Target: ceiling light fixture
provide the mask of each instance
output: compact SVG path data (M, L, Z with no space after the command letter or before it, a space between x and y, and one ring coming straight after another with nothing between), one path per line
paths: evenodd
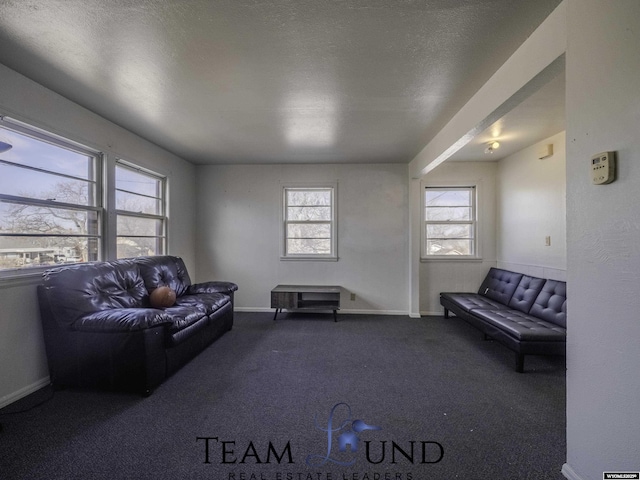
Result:
M487 154L492 154L500 145L500 143L496 141L491 141L493 142L489 142L488 146L486 147L485 152Z
M9 150L14 146L4 141L0 140L0 153L3 153Z

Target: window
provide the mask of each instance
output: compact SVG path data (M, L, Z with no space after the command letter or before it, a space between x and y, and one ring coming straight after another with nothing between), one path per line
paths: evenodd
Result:
M424 233L423 256L427 258L440 257L473 257L477 256L476 235L476 189L472 186L464 187L426 187L424 194Z
M135 257L150 255L163 255L166 249L166 231L165 178L142 169L130 163L119 160L116 165L116 185L117 245L117 258Z
M284 259L326 259L333 260L337 259L336 250L335 192L335 187L314 187L310 188L284 187L284 206L283 210L284 226Z
M43 131L4 117L0 119L0 275L7 276L26 269L65 263L73 263L100 260L102 245L101 229L102 217L100 181L101 159L99 153Z

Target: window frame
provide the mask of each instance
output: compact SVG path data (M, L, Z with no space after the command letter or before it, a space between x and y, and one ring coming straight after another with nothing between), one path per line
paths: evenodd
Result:
M158 173L142 167L135 163L121 158L117 158L115 164L115 171L113 193L114 191L115 235L115 250L114 255L116 259L130 257L119 257L118 252L118 240L121 238L151 238L155 239L156 245L160 244L160 251L156 250L153 256L168 254L168 222L168 181L167 177ZM128 190L122 188L118 188L117 173L117 168L122 168L128 170L150 177L159 182L159 196L155 197ZM147 235L120 235L118 231L118 219L120 216L138 218L150 220L160 221L161 228L159 229L161 233L153 236ZM158 201L160 206L161 214L154 214L125 210L117 208L117 194L119 191L125 193L142 196L148 198L152 198Z
M337 209L338 195L337 197L338 186L336 181L331 183L321 183L307 184L301 183L282 185L281 194L280 224L281 240L281 254L280 259L286 261L338 261L338 244L337 240L338 232ZM288 229L289 221L287 217L287 192L293 190L301 191L322 190L326 190L330 191L331 197L331 219L329 222L321 221L330 225L331 238L330 236L330 253L326 254L292 254L287 252Z
M91 172L88 179L44 168L12 162L7 160L0 160L2 164L47 175L79 181L87 182L89 188L88 205L83 205L59 201L52 199L40 199L8 194L0 193L0 203L6 203L31 207L40 207L84 212L95 214L95 233L79 234L68 234L0 233L1 237L41 237L62 238L73 237L93 239L98 243L95 251L96 259L86 259L86 262L104 260L106 244L105 234L104 183L103 173L104 161L104 153L49 131L7 116L0 116L0 128L29 137L41 142L91 158L89 165ZM44 271L58 265L54 263L39 266L10 268L0 269L0 280L13 280L24 278L39 277Z
M482 261L480 237L481 226L479 202L481 188L480 182L444 182L435 184L429 183L423 184L421 190L421 261L425 262L434 261ZM427 190L458 191L462 190L471 192L471 199L472 219L465 221L433 221L427 220L426 216L427 205L426 194ZM473 234L472 239L472 254L468 255L437 255L428 253L428 244L427 227L430 225L459 224L471 225Z

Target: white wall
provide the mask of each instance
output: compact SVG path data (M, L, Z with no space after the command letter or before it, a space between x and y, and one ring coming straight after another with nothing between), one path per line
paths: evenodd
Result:
M115 157L120 156L168 177L170 189L169 198L170 235L169 240L169 253L183 256L190 271L195 274L195 195L193 189L195 181L195 169L193 165L169 153L33 82L0 64L0 114L7 115L92 147L107 154L108 180L112 181ZM48 372L36 295L37 277L17 282L9 280L0 281L0 408L48 383ZM109 219L108 227L113 232L115 217ZM115 241L109 246L114 253Z
M495 183L497 162L444 162L423 177L422 186L452 186L464 184L476 184L478 191L478 222L481 260L424 260L420 266L420 312L424 315L440 315L444 312L439 302L439 293L445 291L477 291L489 268L496 266L496 208Z
M498 267L539 277L566 280L566 172L565 133L561 132L499 161L497 173L497 263ZM538 150L548 144L553 144L553 156L539 160ZM551 244L547 247L544 239L550 236Z
M603 471L640 471L640 153L640 2L633 0L606 2L599 0L568 0L566 72L567 86L567 227L568 319L567 370L567 462L563 471L570 479L601 480ZM589 167L591 155L608 150L617 151L619 176L614 183L603 186L590 185Z
M408 265L408 178L406 165L377 164L359 165L289 165L199 166L197 170L198 222L198 249L199 279L226 279L238 283L237 309L268 310L270 306L270 290L278 284L333 284L343 286L342 312L407 313ZM283 184L318 182L338 182L338 262L280 261L280 214ZM349 294L356 293L356 300L351 302Z

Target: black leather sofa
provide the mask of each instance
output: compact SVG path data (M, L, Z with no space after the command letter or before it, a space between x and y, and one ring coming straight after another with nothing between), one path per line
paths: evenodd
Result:
M192 284L183 260L173 256L154 256L63 266L46 271L43 275L43 283L38 286L38 295L50 376L54 387L83 387L136 392L148 394L168 377L233 326L233 297L238 285L230 282L211 282ZM175 305L164 308L152 308L150 304L150 292L161 286L170 287L176 294Z
M506 346L516 353L516 371L524 372L524 355L566 355L566 282L539 278L497 268L491 268L480 287L477 293L447 292L440 293L440 302L444 309L445 317L449 318L450 311L484 333L485 339L490 338Z

